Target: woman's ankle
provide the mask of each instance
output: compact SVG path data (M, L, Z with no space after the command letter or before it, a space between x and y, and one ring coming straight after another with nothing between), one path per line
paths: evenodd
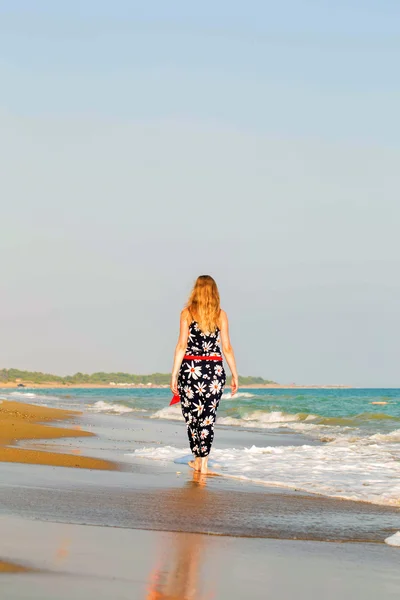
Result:
M200 470L201 473L206 473L208 469L208 456L204 457L201 457Z
M195 456L194 459L194 466L195 470L200 471L201 467L201 457Z

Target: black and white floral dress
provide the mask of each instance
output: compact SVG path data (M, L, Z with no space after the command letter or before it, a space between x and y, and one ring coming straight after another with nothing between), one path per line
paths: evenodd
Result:
M181 402L182 412L186 422L191 451L195 456L202 457L208 456L214 437L214 426L219 403L226 381L225 371L221 360L205 359L191 360L183 359L178 378L178 389ZM209 356L222 357L221 350L220 331L217 327L214 333L206 334L201 331L196 321L192 321L189 327L188 341L185 356L194 356L205 357Z

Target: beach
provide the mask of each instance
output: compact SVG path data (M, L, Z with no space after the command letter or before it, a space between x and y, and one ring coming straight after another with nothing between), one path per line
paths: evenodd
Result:
M320 594L327 598L351 598L360 593L366 598L396 598L400 592L399 550L384 541L400 529L400 510L396 505L344 499L231 475L212 460L210 465L221 472L214 476L197 476L187 465L186 431L181 422L156 411L149 419L141 410L124 412L128 403L109 395L102 401L78 393L76 398L60 398L55 390L42 397L29 390L5 399L0 405L0 586L5 598L110 598L223 598L308 597ZM272 429L223 425L217 427L215 455L230 456L234 449L245 454L252 448L274 448L280 452L320 452L325 444L315 437L307 440L302 432L276 427ZM243 397L241 403L251 403L253 398Z

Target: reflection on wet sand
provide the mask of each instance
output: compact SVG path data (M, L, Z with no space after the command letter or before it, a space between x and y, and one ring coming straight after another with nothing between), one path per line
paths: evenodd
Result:
M212 576L201 574L203 559L207 553L207 536L188 533L171 533L160 548L155 567L151 573L146 600L210 600L216 596L212 590L213 586ZM171 505L167 509L179 512L195 511L203 503L207 476L199 473L193 472L193 478Z

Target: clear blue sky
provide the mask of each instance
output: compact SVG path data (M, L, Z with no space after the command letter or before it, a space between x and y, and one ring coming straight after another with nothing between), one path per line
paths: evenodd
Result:
M0 180L2 278L0 366L69 372L79 370L165 371L170 370L179 310L196 275L210 271L220 284L223 305L229 313L240 373L268 376L283 382L400 385L398 369L399 310L400 134L398 65L400 61L400 5L394 1L356 1L208 2L0 1L0 154L2 173Z

